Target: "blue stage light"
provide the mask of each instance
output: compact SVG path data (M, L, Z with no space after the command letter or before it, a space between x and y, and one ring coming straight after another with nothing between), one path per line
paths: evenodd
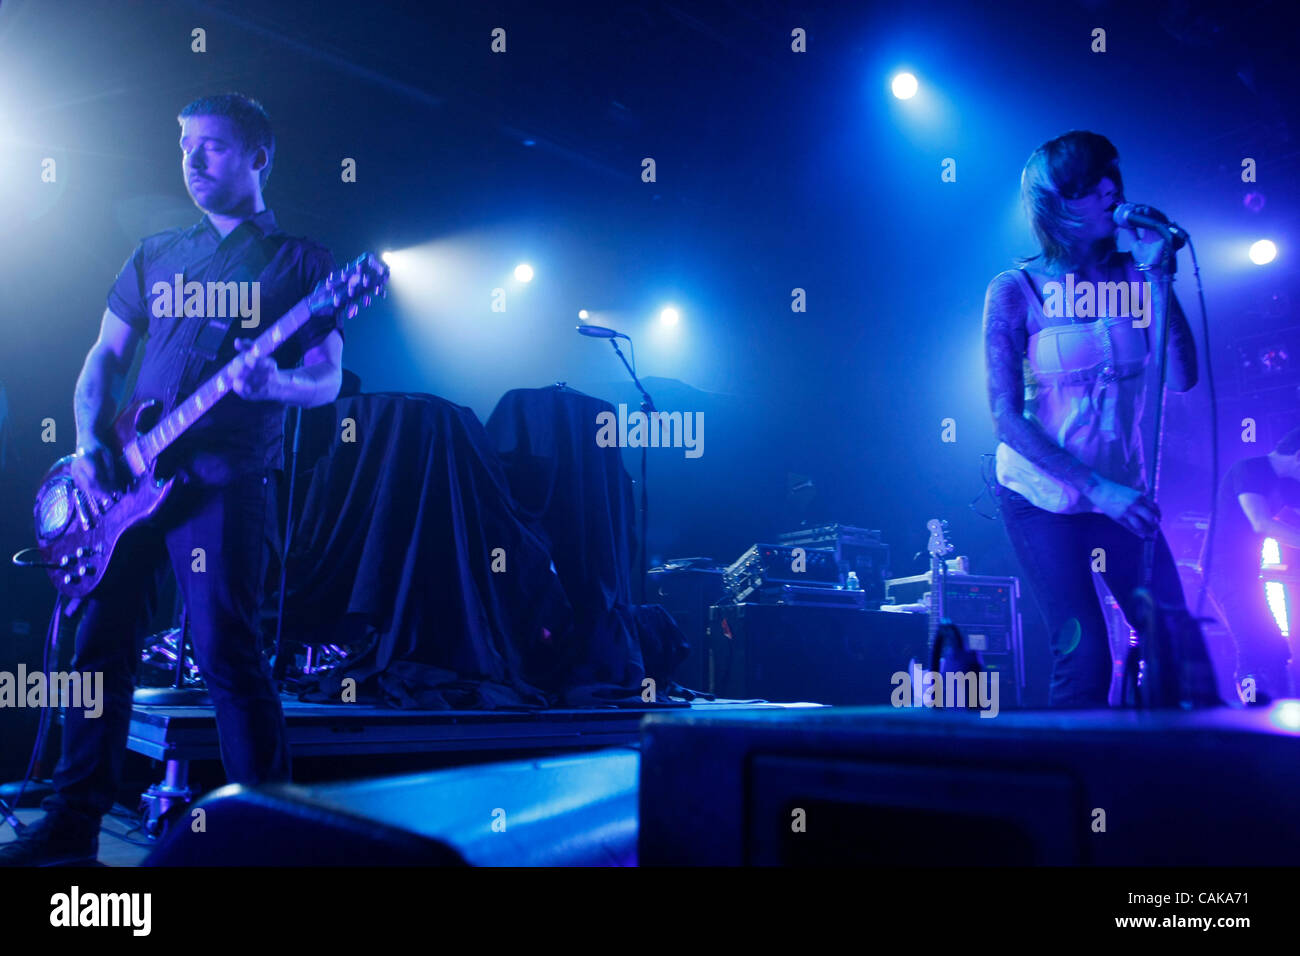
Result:
M1276 258L1277 252L1276 246L1271 240L1261 239L1252 244L1249 251L1249 256L1252 262L1258 265L1268 264Z
M900 99L910 99L918 92L918 81L912 73L903 72L894 76L890 87L894 96Z

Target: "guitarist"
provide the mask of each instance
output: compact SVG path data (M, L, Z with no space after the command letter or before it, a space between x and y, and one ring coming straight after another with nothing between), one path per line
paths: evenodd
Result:
M1243 695L1247 703L1266 704L1276 698L1293 696L1288 661L1293 657L1287 638L1282 635L1269 607L1259 575L1264 538L1272 537L1284 549L1300 549L1300 427L1288 431L1269 454L1242 459L1229 468L1220 485L1209 585L1236 645L1238 679L1254 678L1254 695Z
M185 604L196 658L215 708L223 762L229 781L249 784L290 779L290 758L279 694L262 654L258 616L266 565L266 522L272 474L281 468L285 405L314 406L334 401L340 388L343 342L337 316L329 314L303 327L271 357L245 357L226 397L167 450L159 463L160 477L173 472L179 481L153 522L126 533L102 583L85 599L76 637L72 670L104 673L105 708L97 720L69 707L51 794L42 805L46 815L0 852L0 864L37 865L94 860L97 855L100 819L114 804L123 765L139 645L156 605L155 575L169 559ZM240 94L196 99L178 114L183 179L194 204L206 214L195 226L146 237L127 261L110 291L99 334L77 380L74 401L78 448L72 475L96 510L111 506L128 475L110 445L115 393L138 358L139 365L130 399L157 398L169 410L264 330L260 326L287 311L334 268L330 251L312 241L283 234L262 198L276 148L269 120L261 104ZM257 319L188 314L205 308L176 310L172 289L179 273L185 282L254 282Z

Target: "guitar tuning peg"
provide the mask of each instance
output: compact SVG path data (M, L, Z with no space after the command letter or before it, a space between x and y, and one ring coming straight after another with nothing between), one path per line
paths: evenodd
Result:
M347 318L354 318L358 314L359 310L358 305L354 303L347 308L346 315Z
M369 294L363 297L362 303L365 307L369 307L373 298Z

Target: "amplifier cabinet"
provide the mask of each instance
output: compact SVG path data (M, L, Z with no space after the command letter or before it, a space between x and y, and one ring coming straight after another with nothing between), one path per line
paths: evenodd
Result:
M1017 577L990 576L950 573L945 578L944 602L945 614L961 631L970 649L979 652L989 669L1002 671L1013 679L1017 702L1024 687L1023 638L1019 606L1019 582ZM886 581L887 596L898 604L924 603L931 588L931 574L922 574Z
M783 534L777 538L782 545L832 549L838 568L841 584L845 581L850 571L856 572L868 602L883 603L885 596L885 581L889 576L889 546L883 542L880 531L835 524L807 528Z
M924 655L928 631L926 616L842 607L735 604L710 607L708 637L708 691L727 699L762 699L777 702L811 702L841 705L890 705L894 674L907 671L909 659Z
M729 595L739 601L746 595L766 586L785 584L833 587L842 583L834 553L831 549L767 544L760 543L752 546L724 571L724 585Z
M647 572L649 599L665 608L685 634L690 647L687 657L676 668L672 678L694 691L707 691L706 660L706 640L709 621L709 608L723 600L723 570L719 568L675 567L654 568Z

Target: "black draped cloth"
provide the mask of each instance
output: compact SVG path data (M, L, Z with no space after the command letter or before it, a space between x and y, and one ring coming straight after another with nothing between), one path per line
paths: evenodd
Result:
M348 644L356 650L344 663L303 686L302 699L337 702L343 699L344 679L356 680L357 700L417 709L545 707L564 690L568 654L562 644L573 635L571 614L544 540L517 511L500 461L473 410L425 394L370 394L350 397L304 412L299 466L298 519L290 554L284 638L311 644Z
M505 393L485 425L505 468L514 499L522 512L543 534L573 612L573 635L563 646L564 703L574 707L599 703L642 703L642 680L649 675L656 681L656 696L683 690L671 682L671 671L686 653L685 637L662 607L632 605L632 565L636 539L632 481L623 467L620 448L597 445L598 415L615 412L612 404L561 385L535 389L518 389Z

